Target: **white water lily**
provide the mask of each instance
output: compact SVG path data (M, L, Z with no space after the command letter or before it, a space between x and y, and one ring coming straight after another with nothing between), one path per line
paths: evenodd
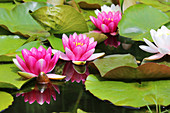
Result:
M104 11L107 13L110 11L113 12L117 12L117 11L121 12L121 9L119 5L116 5L116 7L113 3L111 6L111 7L105 5L101 6L101 10L100 12L97 8L95 11L95 13L97 16L99 12L100 13Z
M155 45L148 40L144 38L145 43L149 46L142 45L138 47L142 48L141 49L150 53L158 53L149 57L145 58L147 60L156 60L161 58L165 55L167 54L170 55L170 30L164 26L162 26L161 29L159 29L156 31L152 29L150 31L151 36L155 44Z

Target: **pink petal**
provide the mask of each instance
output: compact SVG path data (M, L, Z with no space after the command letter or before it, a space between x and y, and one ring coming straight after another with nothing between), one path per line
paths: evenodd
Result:
M46 52L46 54L50 54L51 55L52 54L52 50L51 47L49 47Z
M94 53L95 49L92 49L88 51L80 58L80 61L85 61Z
M103 33L109 33L110 32L108 26L104 25L106 24L101 24L101 29Z
M49 67L51 58L51 56L49 52L45 57L44 60L45 58L46 63L46 67L45 72L48 72Z
M101 30L102 29L101 26L103 22L97 19L96 18L96 22L97 26L96 27Z
M93 54L86 60L89 61L96 59L105 55L105 53L96 53L94 54Z
M52 85L54 88L58 93L59 95L60 93L60 91L58 86L56 85Z
M46 97L46 101L45 99L46 103L50 104L51 99L51 95L50 91L51 93L50 89L46 89L43 94L43 97Z
M71 60L75 60L75 56L73 52L68 48L66 46L66 49L65 49L67 57Z
M12 59L14 63L20 70L25 72L24 68L22 68L22 67L17 60L18 59Z
M47 97L42 94L43 93L37 92L36 96L37 102L41 105L45 102L46 98Z
M29 91L28 97L29 95L29 104L30 104L34 103L36 99L36 95L34 90L30 92Z
M60 59L69 61L70 60L67 56L67 55L61 52L60 55Z
M56 52L50 62L48 69L47 73L48 72L51 72L54 68L59 58L60 54L59 51L57 54Z
M110 30L110 33L114 32L115 31L116 31L117 26L115 26L114 22L110 22L108 26Z
M158 53L158 54L153 55L144 59L148 60L157 60L163 57L165 54Z
M90 16L90 19L95 26L97 26L96 21L97 19L92 16Z
M74 70L72 65L74 65L70 62L67 62L64 67L63 71L63 75L67 76L66 77L65 80L68 81L70 80L74 73Z
M30 50L33 56L37 56L38 50L34 47L32 48L30 49L32 50Z
M35 64L37 60L32 56L29 56L28 59L29 64L27 65L29 69L32 73L35 73Z
M63 34L62 37L62 42L65 50L65 47L69 47L68 42L68 38L66 34Z
M30 56L32 54L29 50L25 49L22 50L22 55L25 61L26 62L28 58L28 56Z
M39 75L41 71L42 72L47 73L45 72L44 71L45 67L46 69L46 61L43 59L39 59L35 64L35 74Z
M88 51L96 47L97 43L97 41L96 41L92 43L88 46L87 51Z
M16 58L21 67L27 72L31 72L30 71L23 60L17 55L16 54ZM15 63L15 62L14 61L14 63Z
M82 55L83 53L83 51L81 47L80 46L76 46L78 47L74 48L73 52L75 56L75 61L78 61Z

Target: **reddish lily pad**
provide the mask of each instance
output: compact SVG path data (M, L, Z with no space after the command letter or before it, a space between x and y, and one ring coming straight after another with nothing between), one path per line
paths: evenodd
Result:
M148 79L153 78L151 79L165 78L169 78L170 76L170 67L166 66L166 65L154 63L152 62L143 64L137 67L136 63L134 60L133 55L132 57L129 53L128 55L113 55L106 57L105 57L102 59L98 59L94 61L94 63L98 69L102 77L112 79Z

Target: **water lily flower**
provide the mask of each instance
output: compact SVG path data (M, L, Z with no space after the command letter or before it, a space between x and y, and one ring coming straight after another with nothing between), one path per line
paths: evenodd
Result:
M97 41L94 41L94 38L90 38L85 35L86 34L81 34L77 35L77 33L73 33L75 34L69 36L69 37L68 39L67 35L63 34L62 39L63 44L66 54L62 53L60 53L60 58L64 60L71 61L76 64L82 63L82 64L85 64L86 61L90 61L95 59L104 55L106 53L97 53L93 54L95 50L95 46L97 45ZM55 50L53 50L53 53L55 53ZM83 63L81 62L85 62Z
M98 9L96 10L95 11L95 12L97 16L97 18L96 18L92 16L90 16L90 18L93 23L101 32L106 33L110 33L112 35L116 35L117 33L117 28L119 21L120 21L122 16L121 15L121 9L119 5L115 6L116 5L112 4L111 7L109 7L105 5L101 7L101 13Z
M74 64L70 63L72 62L67 62L64 67L63 71L63 75L67 76L66 77L65 80L67 81L71 80L71 82L77 81L75 82L80 83L78 82L82 81L83 84L85 82L88 75L89 75L89 71L87 67L87 65L85 65L85 69L83 73L77 72L74 68Z
M164 26L162 26L161 29L159 29L156 31L152 29L150 31L151 36L155 44L155 45L148 40L144 38L145 43L149 46L142 45L138 47L142 48L141 49L147 52L152 53L158 53L147 58L144 59L149 60L156 60L161 58L165 55L167 54L170 55L170 30Z
M51 98L52 96L53 98L56 102L56 93L55 91L59 92L57 93L60 94L60 93L59 89L57 85L54 85L50 83L42 86L39 86L36 84L33 90L32 90L29 92L19 93L15 96L17 97L21 95L24 97L24 101L26 102L30 102L28 103L31 104L35 102L36 101L41 105L45 102L49 104L50 104Z
M53 74L48 74L46 73L51 72L54 68L59 58L60 52L58 51L56 52L52 58L51 59L52 54L52 50L50 46L47 50L41 46L37 49L34 47L29 50L25 49L22 50L22 54L24 61L17 55L16 54L16 59L13 59L14 64L23 72L18 72L19 74L20 75L27 78L38 77L38 75L42 72L48 75L48 78L53 79L62 79L66 77L64 76Z

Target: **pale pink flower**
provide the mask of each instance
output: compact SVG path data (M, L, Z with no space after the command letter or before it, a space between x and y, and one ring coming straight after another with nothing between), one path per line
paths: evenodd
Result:
M50 46L47 50L41 46L37 49L34 47L29 50L25 49L22 50L22 55L24 59L24 61L17 55L16 54L16 59L13 59L13 61L15 64L22 72L19 72L20 75L27 78L38 77L38 75L42 72L46 73L45 74L52 71L54 68L59 58L60 53L58 50L54 55L52 59L52 50ZM54 74L47 74L48 78L53 79L63 79L64 76L62 76Z
M111 33L109 34L113 35L117 34L117 28L118 24L121 19L122 15L121 14L121 10L119 6L118 5L116 6L113 4L111 7L111 8L105 5L101 7L101 13L98 9L96 10L95 11L95 12L97 16L97 18L96 18L92 16L90 16L90 18L93 23L98 29L104 33Z
M77 35L75 32L74 34L69 36L69 38L64 34L63 33L62 40L63 44L66 54L62 53L60 53L60 58L64 60L71 61L74 63L74 62L79 61L90 61L95 59L104 55L104 53L97 53L93 54L95 50L95 46L97 45L97 41L94 41L94 38L90 38L85 35L86 34L81 34ZM55 53L55 50L53 50L53 53Z
M26 102L30 102L28 103L31 104L35 102L36 101L41 105L45 102L49 104L50 104L51 98L52 96L53 98L56 102L56 93L55 91L59 92L57 93L60 94L60 93L59 89L57 85L55 85L48 83L50 84L46 84L45 86L41 87L36 85L38 84L36 84L33 90L29 92L21 93L19 93L15 96L17 97L21 95L24 97L24 101Z
M149 46L142 45L138 47L142 48L141 49L150 53L158 53L147 58L144 59L149 60L156 60L161 58L165 55L167 54L170 55L170 30L164 26L162 26L161 29L159 29L156 31L152 29L151 28L150 33L155 44L155 45L148 40L144 38L145 43Z

